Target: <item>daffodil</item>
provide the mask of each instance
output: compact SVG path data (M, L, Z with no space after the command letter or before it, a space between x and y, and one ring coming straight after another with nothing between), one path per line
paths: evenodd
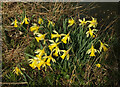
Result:
M39 71L41 66L44 67L46 66L46 62L45 64L46 59L41 59L39 63L38 62L37 67Z
M51 24L54 28L55 24L55 23L49 20L48 21L48 28L50 25Z
M64 34L60 34L55 30L52 31L56 34L52 34L51 32L51 39L56 38L57 38L56 41L56 42L60 39L58 38L62 38L60 37L66 35Z
M52 49L58 46L56 45L58 45L62 42L59 42L57 43L52 40L48 40L53 44L51 44L48 46L51 51L54 50Z
M91 48L85 53L90 54L90 56L95 56L95 52L97 52L97 50L96 49L95 50L93 44L92 45ZM91 54L90 53L91 53Z
M69 60L70 54L69 56L69 52L71 48L70 47L67 51L65 50L59 50L64 53L63 54L61 57L63 60L67 55L67 60Z
M98 24L97 19L96 19L92 17L92 21L86 21L90 23L88 26L90 29L90 27L94 27L94 29L97 25Z
M52 31L56 34L52 34L51 32L51 39L58 37L61 37L60 33L59 35L58 32L55 30Z
M22 22L21 25L23 25L23 23L28 24L29 24L29 20L26 16L25 14L25 17Z
M43 23L43 19L41 18L39 18L38 23L41 24Z
M37 66L39 71L41 66L43 69L45 66L45 71L46 69L46 65L51 66L50 62L50 58L49 60L48 58L46 62L46 58L45 58L41 60L40 61Z
M18 75L20 74L22 75L24 74L20 71L22 70L26 70L24 68L14 67L16 68L12 71Z
M39 71L41 67L45 67L46 70L46 65L50 66L51 64L50 63L50 59L44 58L42 59L40 59L36 57L33 58L35 59L29 59L29 63L31 63L29 65L34 69L37 67ZM47 61L45 60L47 59Z
M18 23L17 19L16 19L10 24L13 25L14 23L14 27L18 27L17 23Z
M83 26L88 22L84 20L86 19L84 17L83 20L79 19L79 20L81 23L79 25Z
M96 29L91 30L91 28L88 29L90 30L86 32L87 37L89 37L90 34L91 37L95 37L95 35L94 35L96 31L99 31Z
M50 59L48 60L50 61L51 59L53 63L57 61L52 57L52 51L51 53L48 57L47 55L42 58Z
M68 27L72 26L75 22L73 19L74 18L72 18L68 20L68 25L69 23Z
M69 37L70 31L68 34L63 37L61 41L66 44L67 43L67 39L69 43L70 39L70 35Z
M102 49L105 51L107 51L109 49L105 46L109 46L105 43L102 43L99 39L100 43L100 48L99 49L101 53Z
M99 68L101 67L101 64L100 65L99 63L95 65Z
M59 53L60 55L60 49L58 47L54 47L56 48L52 51L56 51L52 54L57 57L58 55Z
M33 26L30 27L30 31L36 31L37 32L39 28L40 27L36 25L38 24L34 23Z
M51 60L52 59L47 59L47 61L45 63L46 65L51 66L50 62Z
M40 59L36 57L34 59L30 59L28 60L30 64L28 65L30 66L34 69L37 67L40 61Z
M36 53L39 54L35 56L38 57L40 60L41 58L45 53L45 47L41 50L42 49L38 49L34 52Z
M41 66L46 66L45 63L46 59L41 59L37 65L35 66L39 69L37 70L40 70Z
M44 40L44 45L45 43L45 37L47 34L48 33L44 34L38 33L37 34L38 37L35 37L38 43L40 40Z

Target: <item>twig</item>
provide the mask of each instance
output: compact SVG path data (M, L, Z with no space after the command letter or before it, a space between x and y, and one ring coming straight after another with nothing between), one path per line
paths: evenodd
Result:
M10 84L8 85L15 84L28 84L28 82L0 82L0 84Z

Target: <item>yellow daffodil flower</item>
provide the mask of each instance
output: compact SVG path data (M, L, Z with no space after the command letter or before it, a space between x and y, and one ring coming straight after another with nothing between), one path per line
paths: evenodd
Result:
M24 74L20 71L22 70L26 70L23 68L21 68L21 70L17 67L14 67L16 68L12 71L18 75L21 74L21 75Z
M89 37L90 34L91 37L95 37L95 35L94 35L96 30L97 31L99 30L95 29L91 30L91 28L88 29L90 30L86 32L87 37Z
M48 60L45 62L46 65L51 66L50 61L50 59L46 59Z
M58 32L55 30L52 31L56 34L52 34L51 32L51 39L58 37L61 37L60 33L59 35Z
M46 65L50 66L51 64L50 65L50 60L49 58L46 62L46 58L40 59L36 57L33 59L29 59L29 63L31 64L29 64L34 70L37 66L38 70L40 70L41 66L46 68Z
M41 65L43 69L45 67L45 70L46 70L46 65L51 66L51 64L50 64L50 59L47 59L47 61L46 61L46 58L43 59L41 60L40 61L39 64L37 66L39 71L40 70ZM45 61L46 61L46 62Z
M97 52L97 50L96 49L94 49L93 44L92 45L91 48L85 53L90 54L90 56L95 56L95 52ZM91 53L91 54L90 53Z
M69 60L70 54L69 56L69 52L71 48L70 47L67 51L65 50L59 50L64 53L63 54L61 57L63 60L67 55L67 60Z
M95 28L96 27L98 23L97 24L97 19L96 19L92 17L92 21L86 21L90 23L88 26L90 29L90 27L94 27Z
M74 18L72 18L68 20L68 25L69 23L68 27L72 26L75 22L73 19Z
M38 37L35 37L38 43L40 40L44 40L44 45L45 43L45 37L47 34L48 33L44 34L38 33L37 34Z
M43 19L41 18L39 18L38 23L38 24L42 24L43 23Z
M70 31L66 36L65 34L65 38L64 36L61 41L66 44L67 43L67 39L69 44L70 39L70 35L69 37Z
M51 53L48 57L47 55L42 58L46 58L47 59L48 58L50 62L51 59L53 63L57 61L52 57L52 51Z
M14 25L14 27L18 27L17 23L18 23L17 19L14 19L16 20L12 22L11 25L15 24Z
M56 38L57 38L56 41L56 42L60 39L58 38L62 38L60 37L66 35L64 34L57 34L59 33L55 30L52 31L56 34L52 34L51 32L51 39Z
M49 20L48 21L48 28L50 25L51 24L54 28L55 24L55 23Z
M101 64L96 64L96 65L99 69L101 66Z
M86 19L84 17L83 20L79 19L80 22L82 23L78 24L82 26L82 27L88 22L84 20Z
M60 55L60 49L58 47L54 47L56 48L52 51L56 51L52 54L57 57L59 52Z
M36 68L37 67L39 71L40 69L40 68L42 65L45 66L45 60L47 59L42 59L44 60L39 60L41 61L37 64Z
M37 67L40 61L40 59L36 57L33 59L29 59L29 61L28 59L29 63L32 63L28 65L30 66L34 69Z
M38 57L40 60L41 58L45 53L45 46L42 50L38 49L34 52L39 54L37 55L35 56Z
M25 14L25 17L22 22L21 25L23 25L23 23L28 24L30 23L28 22L29 20L26 16Z
M43 67L47 65L45 63L46 59L41 59L39 63L37 65L38 70L40 70L40 67L43 66Z
M31 32L36 31L37 32L39 28L40 27L36 25L38 24L34 23L33 26L30 27L30 30Z
M109 46L105 43L102 43L99 39L100 43L100 48L99 48L101 53L102 49L105 51L107 51L109 49L105 46Z
M51 44L48 46L51 51L54 50L52 49L58 46L56 45L58 45L62 42L59 42L57 43L52 40L48 40L53 44Z

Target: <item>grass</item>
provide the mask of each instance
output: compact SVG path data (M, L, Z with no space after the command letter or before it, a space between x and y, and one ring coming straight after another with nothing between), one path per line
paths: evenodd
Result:
M10 83L15 85L11 85L13 86L17 86L22 82L28 82L27 86L38 85L48 85L52 86L57 85L63 85L68 86L77 85L75 86L84 85L114 85L118 86L118 81L117 77L118 73L117 68L117 58L116 54L117 50L113 50L117 48L118 39L116 39L116 34L114 30L114 24L118 19L117 17L115 18L110 22L106 23L107 22L103 23L100 20L100 26L98 23L98 28L101 28L100 29L97 34L98 35L96 39L95 40L86 38L84 37L86 36L85 31L80 28L80 32L77 24L69 28L65 26L67 26L67 24L68 18L73 17L77 21L81 16L90 19L89 11L91 11L98 8L98 5L95 3L80 4L78 3L29 3L9 2L7 3L3 3L2 5L3 17L3 28L2 33L3 33L2 37L3 43L2 49L3 55L2 53L3 63L2 61L3 68L2 73L3 83L5 87ZM44 46L41 41L39 44L38 44L32 34L29 30L29 27L33 25L31 23L37 23L37 21L38 17L42 17L44 20L46 24L47 22L46 18L47 19L54 21L56 24L55 28L58 32L59 33L63 33L63 31L66 35L69 31L70 28L72 33L70 34L72 41L73 42L67 45L62 44L60 45L61 49L69 49L70 46L72 46L72 50L70 52L70 58L69 63L65 58L64 60L60 59L60 57L57 59L58 63L52 63L51 67L47 68L47 71L44 71L44 68L39 71L37 68L33 69L29 66L28 59L32 57L29 56L35 56L34 51L35 49L39 47ZM89 55L86 56L86 52L90 47L92 42L96 43L95 44L95 48L99 48L99 44L98 39L102 40L108 44L109 44L109 50L106 52L104 52L92 59L89 58ZM24 16L24 12L26 12L27 16L31 20L30 25L21 27L22 28L16 29L10 25L12 21L13 18L17 16L20 21L20 17ZM26 71L23 71L23 75L18 76L12 72L14 66L19 65L26 69ZM47 28L47 24L43 26L46 28L44 30L40 30L40 32L53 32ZM101 63L102 67L98 68L94 65L97 63ZM50 34L48 34L47 38L50 39ZM113 78L114 82L110 79ZM5 85L4 83L9 83ZM103 19L106 20L110 20L108 19ZM49 42L46 44L50 44ZM89 10L87 9L90 8ZM63 27L62 25L63 22Z

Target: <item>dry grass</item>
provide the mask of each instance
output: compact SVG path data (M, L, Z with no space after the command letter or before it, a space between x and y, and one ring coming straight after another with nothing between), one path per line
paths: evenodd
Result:
M51 20L56 21L58 20L60 16L65 15L69 16L67 17L72 17L76 15L83 14L87 15L88 9L90 10L96 7L96 6L93 5L96 3L91 3L88 5L83 4L81 5L78 3L69 3L71 2L65 3L66 2L62 3L58 2L54 3L34 3L36 2L32 3L34 2L28 3L12 2L7 2L9 3L3 3L2 13L3 15L3 23L4 27L8 27L7 28L11 27L10 24L11 24L11 20L10 19L15 17L17 13L18 14L20 15L24 12L22 11L25 10L28 17L30 17L35 14L35 19L36 19L40 16L45 17L46 15L47 19ZM85 7L87 8L84 8Z

